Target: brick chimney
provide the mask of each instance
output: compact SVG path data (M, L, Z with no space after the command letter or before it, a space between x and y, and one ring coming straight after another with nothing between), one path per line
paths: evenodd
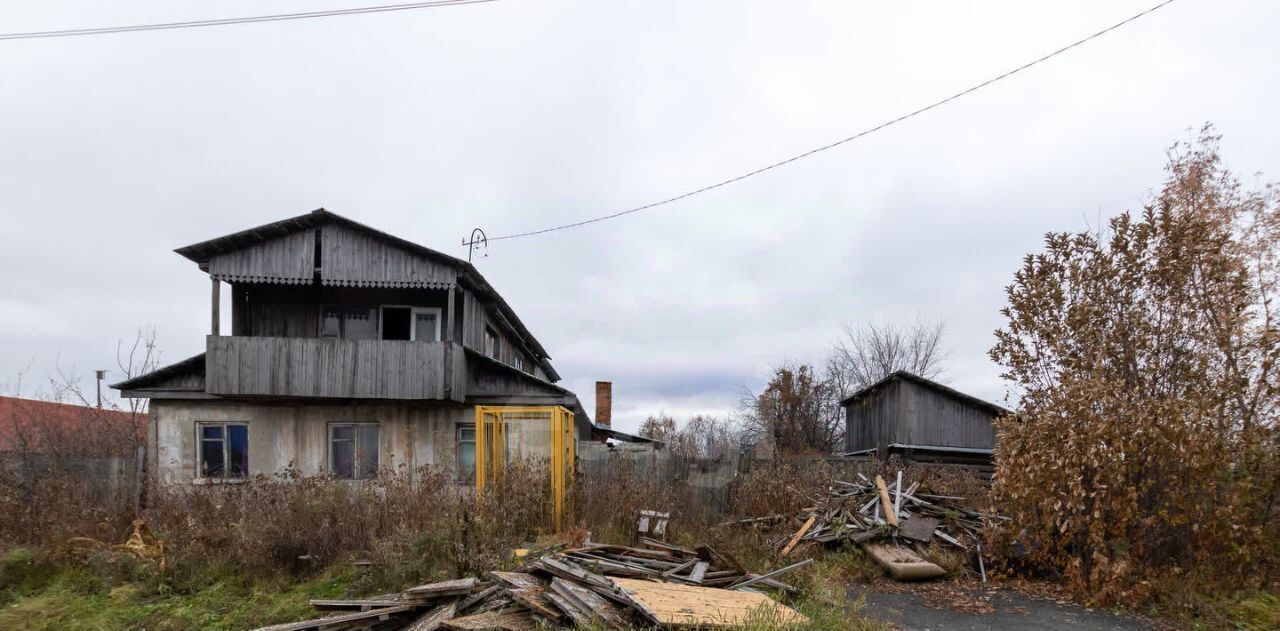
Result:
M612 383L608 381L597 381L595 387L596 423L607 426L611 424L612 387Z

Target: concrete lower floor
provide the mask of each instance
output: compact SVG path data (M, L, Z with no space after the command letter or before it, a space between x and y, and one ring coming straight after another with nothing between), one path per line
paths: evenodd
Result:
M259 474L272 474L292 470L304 475L327 474L357 478L368 477L383 468L412 470L425 465L458 469L460 453L464 470L474 459L474 406L436 402L269 402L229 400L155 400L150 403L149 469L160 484L183 484L240 479Z

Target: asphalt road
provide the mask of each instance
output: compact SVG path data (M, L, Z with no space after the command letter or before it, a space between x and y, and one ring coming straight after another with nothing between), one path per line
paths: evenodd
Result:
M1009 589L987 590L980 588L955 588L957 598L940 597L937 593L884 593L865 586L854 585L849 588L849 598L856 599L865 595L865 606L858 612L868 617L895 625L904 631L1023 631L1029 629L1040 631L1119 631L1149 630L1153 628L1140 620L1045 599L1032 598ZM961 600L956 608L945 606L946 601Z

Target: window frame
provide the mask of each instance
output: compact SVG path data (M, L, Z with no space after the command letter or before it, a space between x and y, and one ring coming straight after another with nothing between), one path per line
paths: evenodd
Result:
M478 449L476 427L475 423L456 423L455 428L455 481L460 484L475 484L476 464L475 457ZM465 474L461 467L461 462L460 458L461 448L464 443L468 443L472 445L473 454L472 465L469 475ZM464 440L462 436L464 430L471 430L471 436L470 440Z
M525 364L523 355L519 353L516 353L513 358L512 366L518 370L522 372L528 372L525 368Z
M381 422L332 422L327 424L327 436L326 447L327 451L326 464L328 473L344 480L359 481L379 478L377 472L381 467L382 453L381 438ZM334 461L335 454L334 445L334 430L341 427L353 427L353 434L351 439L342 439L353 443L352 460L352 477L339 476ZM372 477L361 477L362 463L360 457L361 452L359 438L361 427L377 427L377 437L378 449L376 466Z
M208 483L212 482L225 483L244 482L250 477L249 438L249 423L244 421L196 421L195 426L195 480L199 483ZM229 434L228 429L232 426L245 428L244 463L244 468L239 476L229 476L231 451L228 446ZM219 440L222 445L222 468L223 474L219 476L208 476L201 470L201 466L204 461L204 445L206 441ZM220 427L222 431L221 438L215 439L206 439L203 435L203 429L209 427Z
M321 303L318 324L317 337L323 339L337 339L355 341L359 341L346 336L346 328L344 320L339 320L339 334L335 336L328 336L324 334L325 318L326 309L332 308L337 309L369 309L373 311L375 330L373 340L382 340L382 305L376 304L349 304Z
M416 318L419 313L434 313L435 317L435 332L433 340L425 340L431 342L436 342L441 341L442 330L441 323L443 315L443 310L438 307L419 307L415 306L411 307L410 318L410 341L423 341L416 339Z

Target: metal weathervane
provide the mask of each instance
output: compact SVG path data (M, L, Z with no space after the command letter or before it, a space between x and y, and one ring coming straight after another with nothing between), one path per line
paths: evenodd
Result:
M477 227L472 231L470 240L463 240L462 245L469 247L468 258L468 262L471 262L478 246L483 248L481 257L488 257L488 247L487 238L483 230Z

